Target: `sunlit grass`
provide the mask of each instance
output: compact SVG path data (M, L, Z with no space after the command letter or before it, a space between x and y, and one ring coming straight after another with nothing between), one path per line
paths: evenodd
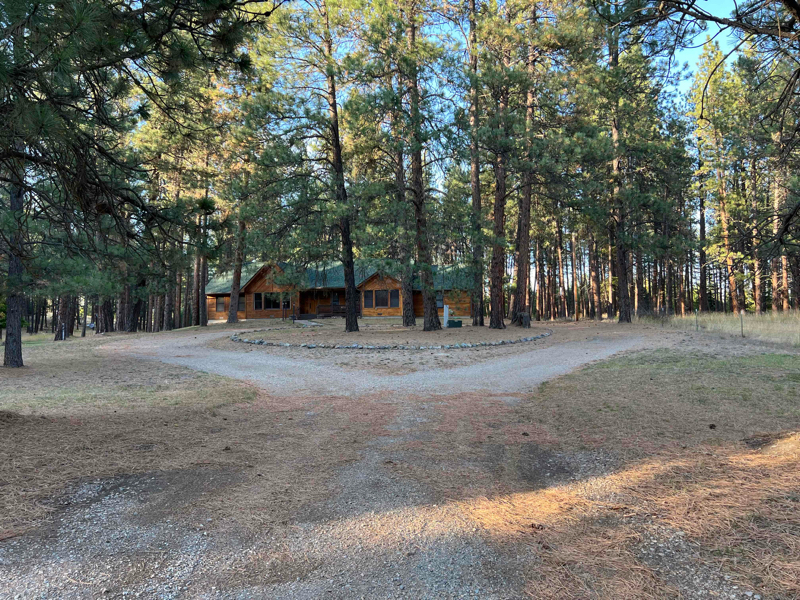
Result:
M759 340L796 346L800 346L800 311L793 310L779 313L768 312L761 315L750 313L739 315L716 313L701 313L685 317L677 316L663 320L663 326L683 330L697 330L725 335L740 336L744 333L744 337Z

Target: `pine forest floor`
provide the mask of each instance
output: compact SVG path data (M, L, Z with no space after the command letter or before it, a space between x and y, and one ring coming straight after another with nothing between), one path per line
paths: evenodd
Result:
M373 351L262 347L230 342L232 328L221 324L166 333L93 335L57 343L25 338L25 369L0 371L0 597L39 598L798 598L800 594L800 355L798 347L657 326L582 322L535 324L529 332L510 327L501 333L464 327L463 340L514 339L552 329L553 335L529 344L453 350ZM313 332L286 323L249 321L235 326L240 332L268 327L274 339L345 339L342 320L329 320ZM435 334L399 328L390 320L365 320L361 339L438 339Z

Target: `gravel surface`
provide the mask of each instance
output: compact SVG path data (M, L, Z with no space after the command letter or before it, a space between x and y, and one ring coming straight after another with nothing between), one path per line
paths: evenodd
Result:
M387 375L365 372L358 374L340 367L291 356L282 356L279 348L269 353L255 347L253 352L236 352L207 347L208 343L220 338L220 332L181 338L146 339L106 346L107 350L114 350L145 359L151 359L252 382L272 395L311 395L356 396L386 391L410 394L454 394L468 392L500 390L507 393L526 392L547 380L569 372L586 363L607 358L613 354L643 346L644 339L637 336L626 337L598 334L587 340L558 343L558 333L548 338L552 343L547 348L538 348L535 343L524 345L515 353L492 358L496 347L460 350L458 355L471 354L484 360L466 366L443 369L426 369L399 375ZM352 351L340 360L358 361L358 351ZM437 351L424 351L433 357L442 351ZM470 356L463 356L465 362L470 362ZM398 351L385 351L393 356ZM372 350L364 353L382 354ZM343 354L331 349L330 353Z

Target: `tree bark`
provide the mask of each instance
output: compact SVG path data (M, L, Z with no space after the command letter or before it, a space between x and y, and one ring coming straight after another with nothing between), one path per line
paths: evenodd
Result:
M192 305L192 326L200 326L200 281L202 272L200 250L198 246L195 250L194 268L193 279L193 287L191 299ZM198 230L200 223L200 219L198 219Z
M411 187L415 216L417 253L420 270L420 279L423 301L423 331L439 330L442 328L438 313L432 273L432 258L428 236L427 217L425 207L425 197L422 154L423 143L422 136L422 121L418 75L418 67L416 61L416 25L414 11L408 16L407 35L408 49L412 58L409 68L408 78L412 140L411 141L411 172L412 176Z
M536 243L537 280L537 313L536 317L537 321L541 321L544 317L545 307L545 282L544 257L543 244L540 236L537 236Z
M401 258L401 276L402 320L403 326L407 327L416 326L416 318L413 305L413 273L411 241L409 234L411 228L408 217L406 193L405 157L402 133L400 126L400 114L402 110L403 95L402 90L404 83L402 75L398 75L398 96L397 105L392 114L392 132L395 139L395 201L402 220Z
M759 256L759 235L758 220L759 216L758 197L758 182L757 161L751 158L751 173L749 189L750 195L750 204L752 225L751 236L751 249L753 261L753 290L754 306L756 314L762 314L764 309L764 301L762 291L762 268L761 260Z
M563 223L560 214L557 219L557 250L558 272L558 285L559 307L559 317L564 318L568 318L568 313L566 293L566 282L563 255Z
M699 246L698 250L699 264L699 279L698 298L699 301L698 312L708 312L709 308L707 288L708 275L707 270L705 245L706 237L705 193L701 190L699 201Z
M469 117L470 123L471 191L472 211L471 209L473 279L472 302L472 326L484 326L484 275L483 270L484 252L482 227L483 223L481 189L480 182L480 158L478 144L478 113L479 105L477 27L476 19L477 15L476 0L469 0L470 69L471 80L470 85L470 108Z
M580 309L578 289L578 282L576 268L576 237L574 232L572 232L570 241L571 247L571 265L572 277L573 299L574 318L576 322L579 321L580 317L579 313Z
M203 251L201 257L200 271L201 275L199 286L199 298L200 326L204 327L208 325L208 304L206 296L206 284L208 280L208 258L205 250L207 241L208 229L208 215L204 216L203 231Z
M240 292L242 265L243 267L246 224L240 213L237 229L236 244L233 271L233 278L232 282L228 318L226 323L230 324L238 323L238 300Z
M83 321L82 326L81 337L86 337L87 322L88 312L88 295L84 295L83 314Z
M6 340L4 350L4 366L15 368L23 367L22 345L22 319L24 307L23 282L24 268L22 260L22 228L24 193L23 185L19 183L12 188L10 195L10 209L15 223L9 246L9 260L7 284L8 288L6 323Z
M69 336L67 318L68 320L68 296L63 295L59 298L58 307L58 313L54 341L64 341Z
M595 308L595 312L594 316L595 320L602 321L602 304L600 284L599 261L597 245L594 235L590 234L590 274L592 295Z
M722 172L718 168L717 172L720 184L720 189L719 208L723 234L723 242L726 255L725 261L728 273L728 284L731 301L731 307L734 313L738 313L740 307L737 288L733 257L733 250L730 242L729 229L729 217L727 209L727 191Z
M322 8L325 28L323 41L326 64L325 73L327 84L327 97L329 116L329 134L334 194L337 206L343 213L338 222L342 248L342 259L345 281L345 299L346 303L345 332L355 332L359 330L357 319L358 313L358 292L355 283L354 255L346 187L340 133L335 72L335 58L333 54L333 45L327 3L323 0Z
M618 322L623 323L631 323L631 312L628 275L628 252L626 236L626 209L621 192L621 175L620 123L619 100L614 98L611 120L611 134L613 147L612 170L613 185L612 192L612 211L614 224L612 230L613 244L616 250L617 304L619 315ZM619 65L619 33L617 28L610 28L609 33L609 65L612 71L616 70ZM610 276L610 294L613 307L613 276Z
M535 58L534 47L531 43L528 54L527 67L529 77L526 104L526 120L525 124L526 138L525 145L528 164L523 175L524 183L520 200L515 253L515 274L516 288L512 304L514 312L511 316L512 323L517 325L530 326L530 308L529 304L530 252L531 207L533 182L532 163L533 159L532 148L533 123L535 104L533 81Z

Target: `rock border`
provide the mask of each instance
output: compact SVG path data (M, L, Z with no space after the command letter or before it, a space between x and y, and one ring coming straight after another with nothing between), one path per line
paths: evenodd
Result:
M234 342L263 346L291 348L353 350L449 350L511 345L532 342L552 335L552 330L548 330L538 335L511 340L504 340L489 342L467 343L423 346L394 344L390 345L337 344L311 343L294 344L285 342L275 342L264 340L252 340L240 337L238 334L234 334L229 338ZM261 329L248 332L253 333L270 330L268 329Z

